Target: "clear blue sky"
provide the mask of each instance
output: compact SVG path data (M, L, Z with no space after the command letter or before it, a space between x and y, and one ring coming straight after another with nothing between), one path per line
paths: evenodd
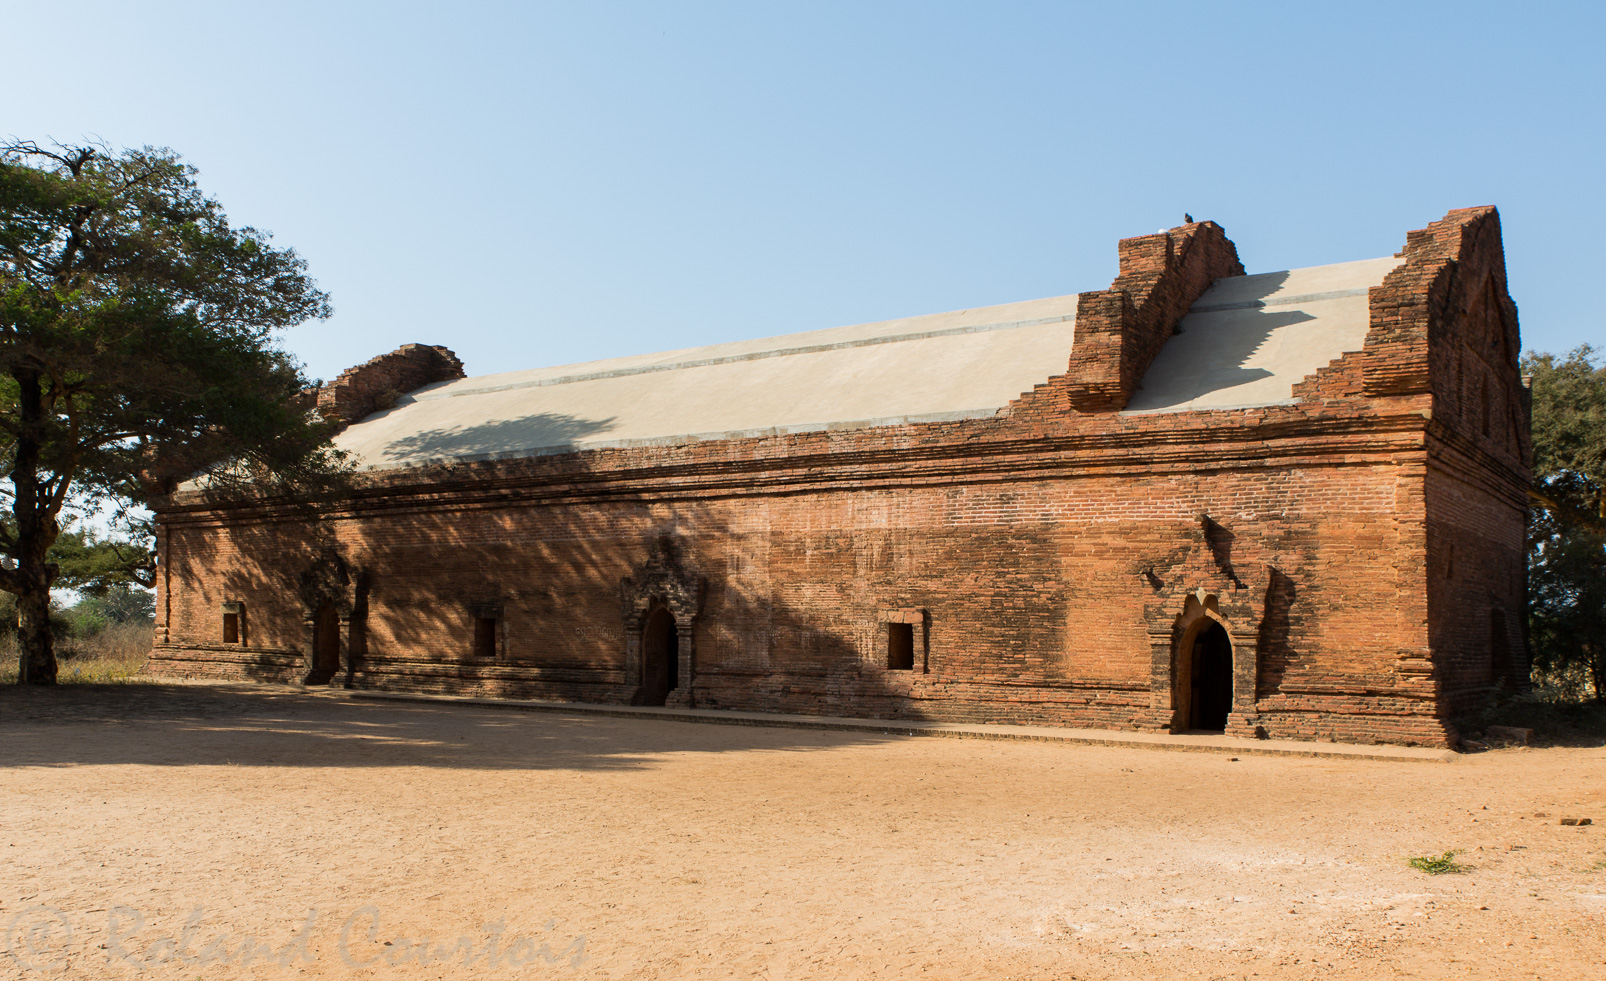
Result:
M299 251L335 302L335 318L289 331L284 342L320 378L412 340L452 346L475 375L1105 288L1115 272L1115 240L1179 223L1185 211L1223 224L1252 272L1386 255L1449 208L1493 203L1502 211L1510 276L1527 347L1558 351L1606 340L1598 287L1606 262L1602 159L1606 159L1606 5L1595 3L720 3L90 2L9 4L2 18L7 96L0 136L172 147L190 160L236 223L258 226Z

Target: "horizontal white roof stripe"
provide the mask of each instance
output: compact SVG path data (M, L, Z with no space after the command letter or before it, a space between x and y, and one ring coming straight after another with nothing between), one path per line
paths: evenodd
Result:
M881 337L870 337L831 343L691 359L675 362L646 364L489 385L462 388L457 384L420 390L418 394L406 397L407 401L455 397L531 387L565 384L576 382L755 360L908 341L957 334L976 333L1074 321L1074 314L1026 320L959 327Z
M693 360L722 359L744 354L769 354L786 349L828 346L864 339L872 340L965 327L1001 324L1063 316L1074 319L1077 297L1072 295L1000 305L817 330L579 363L478 376L445 383L425 390L433 392L445 389L498 387L533 379L613 371L647 365L671 365Z
M1240 309L1257 309L1275 306L1294 306L1312 302L1358 296L1365 296L1369 294L1369 288L1356 288L1293 296L1219 303L1209 303L1202 298L1190 308L1189 313L1201 313Z

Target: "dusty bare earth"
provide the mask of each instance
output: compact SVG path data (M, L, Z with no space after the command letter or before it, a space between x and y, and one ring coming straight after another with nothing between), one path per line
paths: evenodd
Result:
M1190 978L1606 978L1606 748L1489 751L1448 764L1249 757L1034 743L902 737L368 702L280 689L177 685L0 692L0 927L0 975L21 978ZM1431 877L1407 867L1407 858L1456 848L1472 872ZM1592 827L1560 827L1559 816L1593 816Z

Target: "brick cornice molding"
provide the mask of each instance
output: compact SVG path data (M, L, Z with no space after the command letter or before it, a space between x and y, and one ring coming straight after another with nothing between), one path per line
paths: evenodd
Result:
M964 481L1032 480L1115 474L1154 474L1395 462L1401 454L1422 455L1428 419L1416 412L1319 419L1291 415L1284 422L1253 427L1204 424L1159 432L1117 425L1099 431L987 441L936 441L913 447L894 439L866 439L857 445L795 446L785 453L740 453L739 448L700 443L679 459L666 459L662 447L651 451L616 450L449 465L377 474L346 499L317 506L325 518L360 512L499 506L542 500L637 500L648 486L653 494L744 496L805 491L850 491L871 487ZM168 499L158 509L161 522L267 519L306 520L305 510L283 500L260 498L209 501L197 494Z

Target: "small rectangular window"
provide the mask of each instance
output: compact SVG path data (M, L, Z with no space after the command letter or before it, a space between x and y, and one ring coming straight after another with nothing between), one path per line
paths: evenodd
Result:
M497 649L498 619L493 616L480 615L475 617L473 653L475 657L490 658L497 656Z
M222 604L222 624L223 644L245 644L244 602L230 601Z
M913 625L908 623L888 623L888 647L887 666L889 670L914 670L914 634Z

